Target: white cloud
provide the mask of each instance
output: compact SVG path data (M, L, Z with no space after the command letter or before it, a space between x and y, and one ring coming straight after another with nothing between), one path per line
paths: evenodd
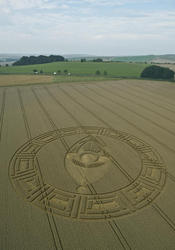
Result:
M127 4L139 3L143 3L152 1L154 0L110 0L112 1L106 0L0 0L0 7L2 7L6 9L19 10L34 8L46 9L63 8L68 8L74 4L85 5L85 4L91 6L95 5L96 6L110 6L110 7L126 5Z
M0 0L0 7L4 7L5 9L12 10L20 10L34 8L39 8L44 9L42 8L48 9L52 9L56 7L57 6L55 2L54 1L38 0Z
M137 12L134 10L128 9L115 15L108 16L102 15L97 16L93 14L93 8L89 7L91 5L102 4L101 5L123 4L129 2L138 2L138 0L120 0L116 1L96 0L81 0L81 2L90 3L85 9L82 5L77 9L70 6L74 3L80 3L80 0L61 0L54 1L38 0L0 0L0 12L4 12L0 17L0 21L1 25L0 34L1 39L0 52L9 52L9 47L12 52L54 53L58 51L62 53L79 53L102 54L123 54L148 53L155 53L152 51L174 52L174 46L175 34L174 30L175 16L175 11L168 11L164 10L154 12L141 10ZM28 9L28 14L23 10L32 8L31 13ZM38 9L48 9L41 12L35 10ZM10 16L8 11L11 11Z
M122 6L122 5L138 3L140 4L144 3L148 3L153 1L155 0L109 0L111 1L107 0L67 0L68 3L77 4L86 4L100 6Z

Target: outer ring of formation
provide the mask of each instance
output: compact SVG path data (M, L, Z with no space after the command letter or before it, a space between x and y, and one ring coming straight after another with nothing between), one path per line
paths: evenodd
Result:
M114 129L89 126L83 127L73 127L60 129L42 134L25 143L22 147L17 150L10 161L9 170L9 176L13 186L18 193L27 201L53 214L76 220L85 220L89 221L94 220L107 220L131 214L144 207L148 206L160 193L165 185L166 177L166 168L164 163L157 151L148 144L134 136L128 134ZM64 138L74 135L106 136L114 140L118 140L125 143L137 152L141 160L141 169L140 173L136 179L130 181L130 184L120 189L105 193L100 193L84 194L69 192L55 187L44 181L37 157L38 152L46 145L56 140L61 140Z

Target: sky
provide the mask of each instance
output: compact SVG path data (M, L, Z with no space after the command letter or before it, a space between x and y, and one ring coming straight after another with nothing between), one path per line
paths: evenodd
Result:
M58 54L62 55L67 54L84 54L95 55L118 56L135 55L158 54L175 54L175 0L0 0L0 53Z

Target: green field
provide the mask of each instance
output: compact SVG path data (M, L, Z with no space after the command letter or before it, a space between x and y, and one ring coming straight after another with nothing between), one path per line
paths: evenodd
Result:
M78 76L94 76L97 70L99 70L101 74L100 73L101 77L104 73L104 71L107 71L107 77L119 77L136 78L140 77L140 75L144 68L149 65L142 64L136 63L120 63L114 62L110 63L106 63L84 62L85 63L77 62L58 62L54 63L42 64L23 66L18 66L0 67L0 74L33 74L33 70L35 69L39 71L42 70L46 74L51 74L60 70L63 75L65 69L73 75Z

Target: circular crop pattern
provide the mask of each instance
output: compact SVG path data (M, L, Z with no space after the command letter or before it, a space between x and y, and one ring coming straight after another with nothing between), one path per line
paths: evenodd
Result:
M166 168L159 154L148 144L132 135L116 130L109 128L89 127L78 127L61 129L45 133L25 143L21 148L17 150L10 162L9 173L11 181L16 191L22 195L25 200L34 204L48 212L69 218L80 220L99 220L110 219L130 214L150 204L160 193L164 186L166 177ZM58 140L64 146L66 138L73 136L78 138L74 144L67 148L63 161L66 174L69 175L76 184L76 189L70 191L63 188L59 188L50 183L46 183L38 157L42 149ZM104 137L109 142L123 145L132 151L138 158L140 163L139 169L135 175L128 171L130 167L129 163L124 166L120 165L120 155L112 154L108 147L104 142ZM95 184L104 179L111 170L113 166L114 172L118 171L127 182L119 187L104 192L100 192L95 188Z

